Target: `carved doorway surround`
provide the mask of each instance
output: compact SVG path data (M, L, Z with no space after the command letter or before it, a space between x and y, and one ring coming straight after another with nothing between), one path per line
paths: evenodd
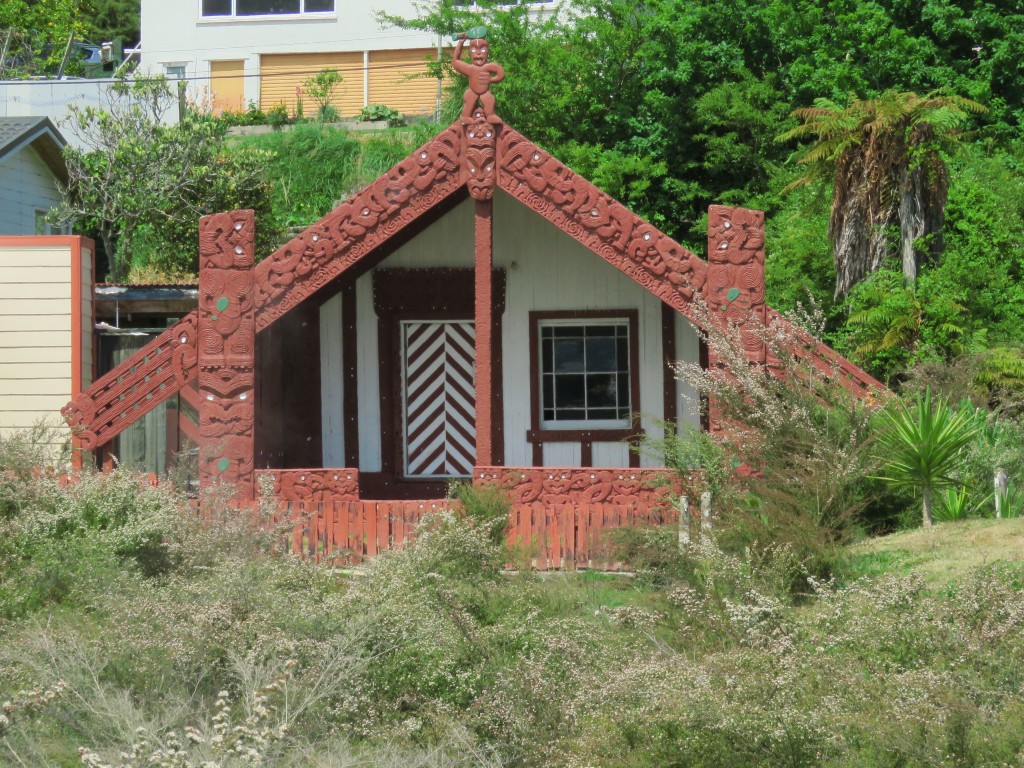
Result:
M475 455L475 435L474 270L470 268L379 268L372 273L374 305L378 320L382 468L380 473L361 473L361 492L365 498L424 499L443 497L451 480L471 476ZM500 371L500 331L505 299L505 270L493 270L495 360ZM495 446L501 446L501 391L497 386L491 409L496 413Z

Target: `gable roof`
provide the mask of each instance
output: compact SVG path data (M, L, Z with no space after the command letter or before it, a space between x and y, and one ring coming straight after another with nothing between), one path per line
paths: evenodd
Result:
M68 178L67 170L62 151L67 143L54 124L46 117L2 117L0 121L0 162L20 151L27 146L31 146L38 152L53 174L62 182L66 183Z
M717 304L722 290L722 311L731 319L734 306L759 309L762 322L786 322L764 306L763 280L749 279L750 256L760 254L763 273L763 239L758 240L763 213L713 206L710 212L715 235L712 262L729 259L730 287L709 282L709 263L684 248L511 128L503 125L491 148L497 161L485 167L496 184L700 327L704 327L694 303L707 296ZM458 120L390 170L259 263L254 271L256 331L261 331L393 239L465 187L481 184L479 170L472 161L472 128ZM195 310L84 391L61 411L86 450L102 445L169 396L196 379L198 314ZM824 345L816 345L814 361L842 371L841 383L852 392L865 393L885 387ZM734 302L736 293L742 293L743 301Z

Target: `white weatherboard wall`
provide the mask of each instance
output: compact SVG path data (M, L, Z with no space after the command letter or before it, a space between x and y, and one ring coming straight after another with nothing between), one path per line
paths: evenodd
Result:
M47 212L60 203L60 195L54 175L33 147L28 146L0 161L0 235L36 235L35 216L37 210Z
M532 465L532 446L525 439L530 426L529 312L535 310L639 310L640 406L643 426L651 435L660 435L655 423L664 410L661 302L573 239L500 190L494 198L494 264L506 270L506 308L502 323L505 465L526 466ZM356 282L357 320L360 469L367 472L380 471L380 399L378 379L378 327L372 299L372 274L366 274ZM381 267L473 267L474 249L473 200L466 200L389 256ZM580 443L548 443L544 449L544 463L549 466L580 466ZM627 467L629 449L621 443L594 443L592 452L594 466ZM694 362L700 360L697 332L681 316L676 321L677 349L681 358ZM323 377L324 424L334 423L337 416L326 411L342 407L341 377L334 373ZM323 348L340 349L340 309L328 309L329 301L322 313ZM680 396L679 425L699 425L698 401ZM341 430L325 430L324 458L343 455ZM643 456L643 466L660 466L658 456Z
M90 242L78 237L55 236L51 237L0 238L0 439L14 431L29 429L42 422L66 432L59 411L78 392L92 382L93 338L92 277L93 256Z

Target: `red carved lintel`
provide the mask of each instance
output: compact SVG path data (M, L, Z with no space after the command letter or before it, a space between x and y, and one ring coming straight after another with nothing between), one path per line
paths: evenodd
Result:
M200 401L200 446L199 469L200 487L206 487L216 481L235 484L238 500L254 499L254 378L255 350L254 213L248 210L205 216L200 221L200 260L198 326L198 358Z
M627 506L665 504L683 491L684 482L677 473L666 469L649 469L623 468L615 469L528 467L494 467L478 466L473 473L474 484L492 484L508 489L512 504L526 504L539 503L548 505L606 503Z
M272 478L274 495L277 500L283 502L338 502L359 500L359 473L357 469L350 468L321 469L270 470L260 470L256 472L257 484L260 485L259 479L266 476Z

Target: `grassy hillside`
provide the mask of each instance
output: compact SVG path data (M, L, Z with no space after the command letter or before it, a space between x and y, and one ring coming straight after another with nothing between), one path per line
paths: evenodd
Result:
M845 558L845 565L850 574L879 575L884 573L906 574L912 571L922 576L930 586L939 587L964 577L976 569L996 565L1020 566L1024 561L1024 519L1000 520L989 519L944 523L929 529L917 529L872 539L850 547Z

